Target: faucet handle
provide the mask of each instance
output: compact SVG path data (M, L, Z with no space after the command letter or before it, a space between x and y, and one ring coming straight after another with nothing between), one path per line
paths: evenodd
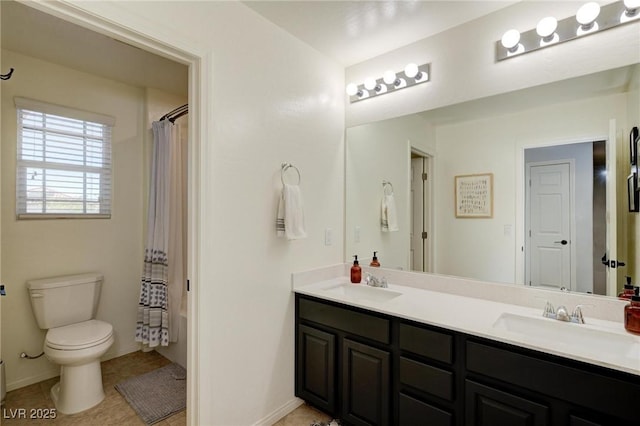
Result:
M555 318L556 316L556 312L552 304L548 301L547 300L545 307L544 306L543 316L549 318Z
M586 306L591 306L593 305L588 305L580 304L575 307L573 312L571 316L571 321L580 324L585 324L584 317L582 312L582 308Z

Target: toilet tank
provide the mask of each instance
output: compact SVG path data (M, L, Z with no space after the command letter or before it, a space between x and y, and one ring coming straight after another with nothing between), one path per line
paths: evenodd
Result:
M42 329L48 329L86 321L95 317L98 304L103 276L98 273L85 273L87 274L71 275L40 279L27 281L27 285L33 310L38 326Z

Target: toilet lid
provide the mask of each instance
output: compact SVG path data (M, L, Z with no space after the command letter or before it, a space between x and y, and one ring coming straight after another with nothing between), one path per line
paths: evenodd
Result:
M47 333L45 344L49 347L54 349L69 350L76 350L95 346L108 340L112 336L113 328L111 324L97 320L91 320L83 322L50 329Z

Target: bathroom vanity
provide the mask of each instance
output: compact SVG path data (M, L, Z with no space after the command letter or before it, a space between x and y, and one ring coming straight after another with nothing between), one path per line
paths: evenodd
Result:
M618 329L617 322L586 318L586 325L564 323L543 317L537 309L433 291L415 286L389 285L388 290L349 284L346 275L297 286L294 278L296 330L296 396L350 425L485 425L489 426L548 425L639 425L640 417L637 407L640 396L640 338ZM601 342L592 349L590 338Z

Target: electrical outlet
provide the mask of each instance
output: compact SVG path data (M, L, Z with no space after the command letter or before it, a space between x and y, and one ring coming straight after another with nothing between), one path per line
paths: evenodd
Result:
M332 245L332 232L331 228L326 228L325 231L325 245L329 246Z

